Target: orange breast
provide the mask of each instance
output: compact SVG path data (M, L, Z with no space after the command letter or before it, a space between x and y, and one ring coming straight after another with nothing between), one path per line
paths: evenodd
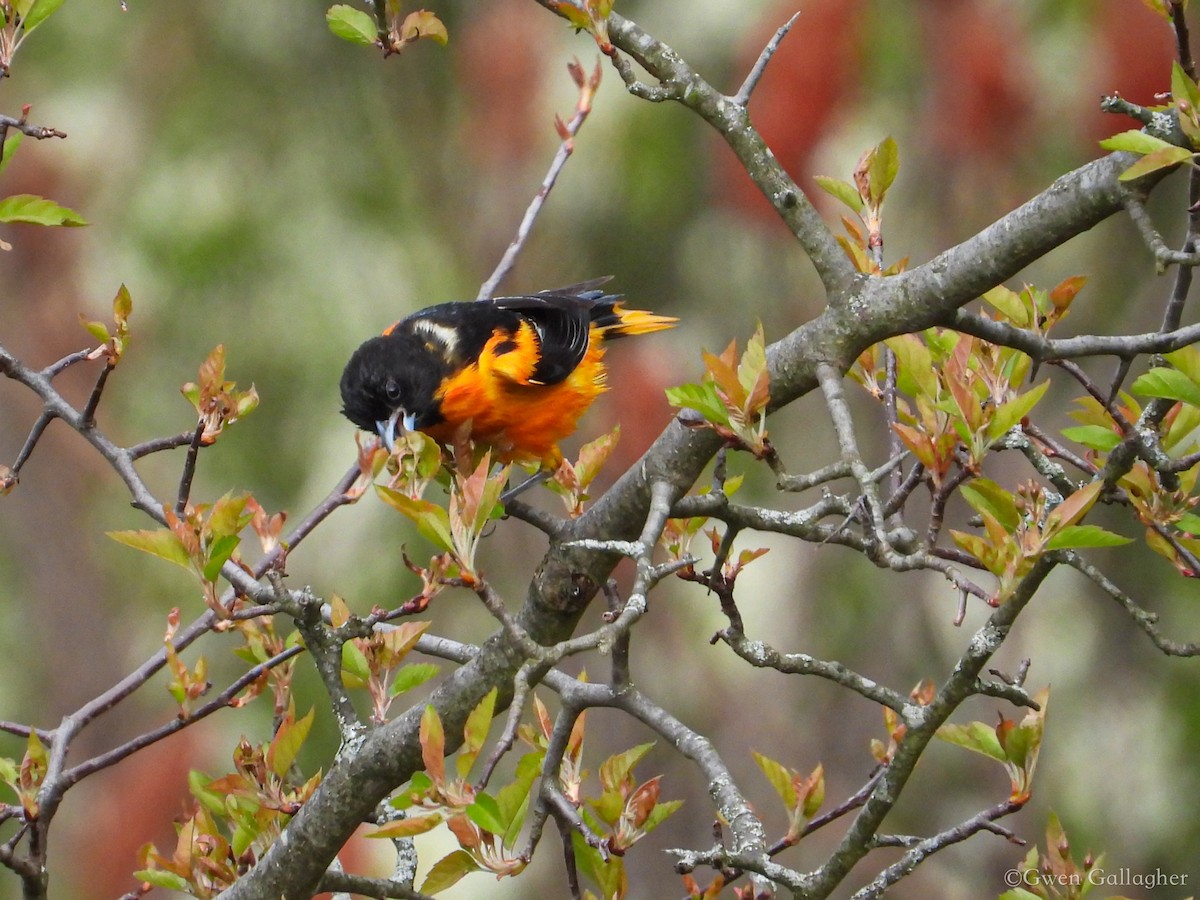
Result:
M562 383L543 386L529 380L538 359L538 344L532 329L524 327L515 335L498 331L489 340L478 360L447 380L439 390L440 410L445 421L425 430L438 441L450 441L464 422L470 422L472 439L490 444L502 461L539 462L546 468L556 468L562 459L556 443L573 432L581 415L605 388L603 335L593 326L589 348L583 360Z

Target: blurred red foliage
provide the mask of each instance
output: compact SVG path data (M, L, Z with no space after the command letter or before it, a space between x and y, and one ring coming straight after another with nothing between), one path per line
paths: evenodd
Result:
M751 119L786 170L802 185L806 185L813 173L808 169L815 149L828 135L831 125L846 105L854 100L860 80L861 22L866 0L813 0L804 4L800 17L779 46L750 100ZM774 212L723 143L715 156L716 183L731 206L752 217L775 220ZM759 28L754 29L736 65L736 73L748 72L775 30L797 10L795 0L784 0L765 15Z
M1154 105L1155 94L1169 90L1171 64L1175 50L1170 30L1162 18L1150 10L1139 0L1101 0L1093 16L1094 35L1094 96L1116 93L1128 100L1143 105ZM1085 137L1092 142L1126 129L1141 127L1136 121L1103 113L1094 108L1086 117Z

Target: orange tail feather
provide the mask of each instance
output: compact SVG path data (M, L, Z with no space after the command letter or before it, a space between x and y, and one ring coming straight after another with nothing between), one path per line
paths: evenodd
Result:
M616 322L601 321L596 323L605 333L606 338L645 334L672 328L679 320L675 317L658 315L648 311L623 309L618 302L613 306L611 317Z

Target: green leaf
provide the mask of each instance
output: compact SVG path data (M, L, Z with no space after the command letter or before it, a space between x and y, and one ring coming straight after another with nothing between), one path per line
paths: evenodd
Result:
M212 582L216 580L224 563L230 558L242 540L237 534L215 536L209 546L209 555L202 572L203 576L207 581Z
M344 4L331 6L326 15L326 21L331 32L336 36L350 42L369 46L374 44L377 39L376 22L365 12Z
M438 713L431 704L427 704L421 719L419 737L425 771L438 785L445 782L445 737L444 726Z
M886 192L893 184L899 168L898 148L894 139L889 136L879 143L872 152L868 167L870 200L877 207L882 204Z
M686 384L666 389L666 395L669 403L678 408L689 408L698 412L708 422L728 427L730 423L728 412L718 396L715 385L711 382L700 384Z
M1041 384L997 407L987 428L987 437L991 442L998 439L1023 420L1045 393L1051 383L1047 380Z
M103 344L107 344L111 336L106 325L102 322L98 321L90 321L83 318L81 313L80 323L90 335Z
M249 498L248 494L233 496L226 494L219 499L213 506L208 518L208 526L212 533L219 536L236 535L249 523L252 518L245 510Z
M126 285L123 282L119 287L113 299L113 305L114 321L119 329L122 325L127 326L128 320L132 312L132 301L131 296Z
M522 756L517 765L513 781L499 789L496 794L500 817L505 824L504 840L506 845L511 845L520 829L529 800L533 783L540 774L544 752L532 751Z
M856 213L862 214L864 207L864 203L856 188L846 181L825 176L816 176L815 179L819 187L849 207Z
M346 641L342 646L341 660L342 678L348 687L365 687L371 676L369 664L362 650L352 641Z
M602 856L599 850L588 844L577 830L572 830L571 837L576 860L582 872L600 888L601 896L605 898L626 897L627 883L622 857L612 855Z
M20 194L7 197L0 201L0 222L35 224L49 226L82 226L88 224L79 214L54 202L32 194Z
M551 7L574 27L581 30L590 31L593 26L592 18L586 10L574 0L561 0L561 2L553 3Z
M766 356L766 345L762 322L758 321L753 335L748 340L738 368L737 377L746 395L746 401L742 411L747 418L759 413L769 403L769 375Z
M254 825L253 819L241 819L233 831L230 841L230 850L235 858L241 857L250 847L258 837L260 832Z
M389 805L397 809L405 810L411 807L415 801L413 797L420 798L426 796L434 784L432 778L422 770L415 773L408 783L397 790L395 794L388 801Z
M1143 156L1156 151L1176 146L1159 138L1139 130L1128 130L1104 139L1099 142L1100 147L1106 150L1132 152Z
M447 510L429 501L411 498L400 492L382 485L376 485L376 491L383 500L401 512L413 521L422 535L443 550L451 551L455 549Z
M607 789L597 797L591 800L591 809L600 820L609 828L615 827L625 807L625 799L620 791L616 789Z
M421 893L432 894L447 889L456 883L467 874L482 870L467 851L460 849L453 852L433 865L420 888Z
M11 787L17 784L19 776L19 770L17 765L11 758L5 757L0 757L0 780Z
M1193 535L1200 535L1200 516L1189 512L1181 515L1175 524L1176 528L1181 531Z
M1025 328L1030 326L1030 310L1020 294L1003 285L999 285L982 294L982 299L1000 312L1013 326Z
M145 869L134 872L133 876L136 880L150 884L155 887L187 894L191 894L188 881L179 875L165 870L155 869Z
M165 528L157 530L114 531L105 533L111 538L127 546L146 552L191 571L191 559L183 544L175 534Z
M38 26L61 7L65 0L35 0L32 7L22 20L22 24L26 33L30 33Z
M189 770L188 781L189 792L198 802L215 815L224 816L226 812L225 795L209 789L212 779L204 773L197 770Z
M1190 345L1165 354L1164 358L1175 368L1186 374L1188 378L1195 382L1200 383L1200 349L1194 345Z
M929 347L921 338L913 334L906 334L887 339L884 344L895 353L897 362L897 380L900 390L912 397L924 396L931 400L936 400L939 393L938 381Z
M1200 387L1184 373L1176 369L1157 367L1144 374L1134 381L1132 387L1134 391L1143 395L1180 401L1200 407Z
M400 29L401 39L408 41L424 38L431 39L444 47L448 42L448 32L443 22L434 14L426 10L419 10L407 15Z
M600 765L600 781L606 792L618 789L628 776L634 767L654 746L654 742L647 742L611 756Z
M394 697L406 692L422 684L439 673L440 669L438 665L430 663L414 663L405 666L397 671L389 689L389 696Z
M1095 525L1072 525L1064 528L1057 532L1045 545L1045 550L1052 550L1097 547L1113 547L1130 543L1131 539L1113 533Z
M1130 181L1164 168L1169 168L1191 159L1193 155L1191 151L1172 145L1167 146L1144 156L1119 175L1119 181Z
M480 792L473 803L467 806L465 812L469 819L483 830L496 835L503 835L506 829L506 825L497 800L485 792Z
M1063 436L1088 448L1102 452L1109 452L1121 443L1122 437L1110 428L1098 425L1083 425L1081 426L1073 426L1062 429Z
M1194 110L1200 103L1200 93L1197 89L1196 82L1189 77L1181 64L1177 60L1172 63L1171 84L1171 94L1173 103L1178 109L1185 104ZM1185 113L1180 118L1186 117ZM1182 108L1181 113L1185 112Z
M498 690L494 686L469 714L464 727L464 741L455 764L460 778L466 778L478 754L485 742L492 721Z
M1031 726L1019 725L1008 730L1004 742L1004 750L1010 762L1019 767L1023 767L1038 753L1042 736L1042 727L1038 726Z
M1048 535L1059 533L1067 527L1072 526L1079 522L1096 501L1103 489L1103 482L1096 480L1075 491L1047 515L1043 531Z
M990 479L978 478L960 488L962 496L973 509L980 513L988 513L1010 533L1018 527L1021 519L1013 495Z
M783 802L789 812L795 808L797 801L795 787L792 781L791 774L782 764L756 751L752 751L753 758Z
M444 819L440 812L428 815L412 816L386 823L375 830L367 833L366 836L372 838L388 839L405 838L428 832L442 823Z
M683 806L683 800L659 801L650 812L642 826L642 830L648 833L656 828L667 818Z
M287 774L309 733L314 720L315 709L310 708L309 712L299 720L294 719L294 711L290 709L280 726L270 745L268 753L268 761L273 772L281 778Z
M4 174L3 173L11 161L24 136L22 132L13 130L4 142L3 149L3 157L0 161L0 174Z
M940 739L984 755L1003 763L1009 760L1000 744L994 728L982 722L976 721L965 725L951 724L944 724L937 730L936 735Z

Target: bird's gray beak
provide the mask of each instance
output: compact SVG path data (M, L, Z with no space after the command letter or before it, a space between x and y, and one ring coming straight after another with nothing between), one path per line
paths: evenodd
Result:
M388 419L376 422L377 430L390 454L395 451L396 426L399 422L401 433L415 430L415 414L407 413L402 407L392 413Z

